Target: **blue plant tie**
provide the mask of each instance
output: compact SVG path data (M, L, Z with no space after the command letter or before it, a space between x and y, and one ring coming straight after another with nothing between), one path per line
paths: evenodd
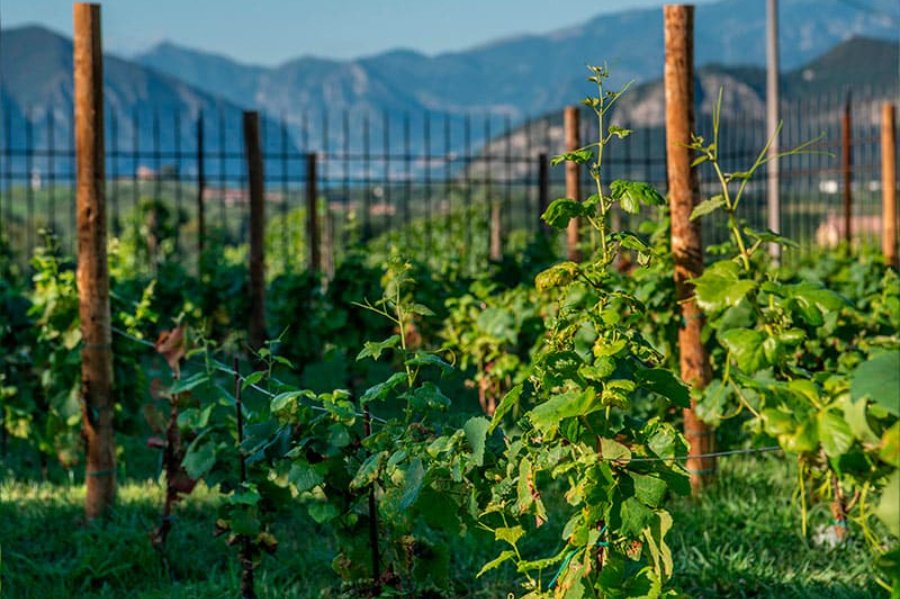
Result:
M574 549L568 553L554 576L548 585L548 589L552 589L555 585L559 578L568 566L572 558L580 550ZM609 547L608 541L598 540L595 546L600 547ZM600 531L601 538L607 528L605 524Z

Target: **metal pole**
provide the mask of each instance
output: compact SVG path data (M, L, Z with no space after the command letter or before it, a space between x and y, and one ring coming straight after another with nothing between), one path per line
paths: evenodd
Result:
M779 81L779 42L778 19L778 0L767 0L767 97L766 101L767 115L767 129L769 136L774 135L779 124L779 104L780 100ZM775 233L781 233L780 182L780 165L776 157L779 151L779 140L777 135L773 140L768 152L770 161L767 165L768 179L768 188L767 192L768 202L768 228ZM781 246L772 242L769 246L769 253L777 262L780 258Z
M893 102L885 102L882 111L882 192L883 228L882 245L885 262L893 268L898 268L897 241L897 223L898 215L897 211L896 166L896 111Z

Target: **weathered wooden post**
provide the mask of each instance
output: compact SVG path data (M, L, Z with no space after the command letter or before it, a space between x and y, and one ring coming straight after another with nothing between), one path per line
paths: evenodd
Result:
M317 154L312 152L307 154L306 167L306 225L308 245L308 265L310 270L320 273L323 269L321 253L320 231L318 213L317 168Z
M250 247L249 262L249 292L250 308L248 332L249 345L255 351L263 347L266 338L264 313L265 307L265 269L264 246L265 211L264 200L264 175L262 155L260 145L259 114L254 111L244 111L243 116L243 130L245 146L245 154L249 188L250 225L249 238Z
M547 154L542 152L538 157L538 219L542 216L549 205L549 163ZM544 231L550 231L550 227L545 224Z
M113 366L106 229L104 143L103 72L101 31L101 10L98 4L76 3L74 9L74 100L77 191L76 197L77 247L77 280L82 341L82 384L83 432L86 443L86 491L85 514L88 521L103 515L116 499L116 471L113 420Z
M502 223L501 204L499 200L493 199L490 205L490 230L489 259L494 262L500 262L502 259L503 246L502 233Z
M884 102L882 112L882 137L881 141L882 157L882 249L885 261L890 267L898 268L897 237L897 225L898 215L897 211L896 166L896 111L893 102Z
M335 271L335 216L327 200L325 206L325 217L323 241L323 256L326 282L334 277Z
M575 106L567 106L564 111L565 152L573 152L581 147L579 109ZM566 197L581 202L580 165L573 161L567 161L565 169L566 183ZM574 218L569 221L567 229L567 254L569 260L577 262L581 261L581 253L578 246L579 240L580 219Z
M842 156L843 202L844 239L849 248L852 242L852 206L853 202L852 193L852 166L853 162L852 151L852 127L851 104L851 95L848 91L845 101L842 119Z
M692 389L701 389L709 383L711 376L708 356L701 338L703 315L696 303L690 280L701 275L703 270L703 250L699 221L691 221L690 217L699 193L696 172L691 168L692 156L687 148L694 125L693 28L694 7L690 5L665 5L664 10L665 60L664 77L665 88L667 161L671 215L671 236L675 267L676 294L681 311L682 323L678 333L681 377ZM699 456L714 451L714 431L697 417L692 399L691 408L684 410L684 430L690 445L689 456ZM686 462L695 495L714 476L716 467L715 457L692 457Z

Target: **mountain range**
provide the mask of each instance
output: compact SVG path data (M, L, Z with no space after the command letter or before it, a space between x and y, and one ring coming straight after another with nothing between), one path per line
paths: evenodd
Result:
M653 80L661 76L663 60L662 10L655 8L602 15L576 26L540 35L524 35L500 40L464 51L429 56L403 49L355 60L337 61L305 56L272 68L246 65L218 56L190 50L166 43L134 58L138 63L166 73L239 104L250 104L299 124L302 115L345 110L463 112L491 111L510 114L514 120L556 109L583 94L584 65L607 63L614 75L613 83ZM897 40L900 29L885 16L869 13L838 0L784 0L780 3L782 66L785 70L795 69L856 35ZM696 64L764 65L765 1L725 0L696 7L695 44ZM894 0L867 0L867 6L885 13L897 12Z
M220 56L165 43L128 60L109 55L105 65L107 107L116 120L116 135L128 140L136 129L144 146L193 147L193 120L201 111L208 116L207 135L235 143L241 108L256 108L272 118L264 124L269 146L275 148L282 138L276 120L283 118L294 146L320 148L324 139L332 145L342 143L339 123L346 112L356 133L363 114L371 118L371 139L380 139L382 118L392 119L391 135L397 135L402 113L450 114L489 113L502 122L520 123L530 116L555 111L585 95L585 63L607 63L614 75L613 85L630 79L642 84L633 100L645 110L635 107L629 119L634 125L655 118L650 99L660 91L652 82L661 76L663 61L662 10L655 8L602 15L578 25L545 34L510 37L463 51L429 56L409 50L396 50L354 60L302 57L275 67L248 65ZM900 30L890 15L896 12L895 0L868 0L865 6L837 0L782 0L780 41L786 95L818 93L849 84L897 86L897 48ZM72 92L71 41L46 29L34 26L4 30L0 39L0 98L12 124L29 118L34 138L46 138L51 120L60 139L69 136ZM734 110L758 109L764 77L765 3L761 0L724 0L696 7L695 48L697 65L716 63L705 73L717 73L718 80L741 87ZM417 117L406 129L414 147L421 146L423 120ZM476 145L491 132L479 127L470 131L469 142ZM15 144L22 142L25 129L14 125L6 135ZM860 35L886 40L849 45L841 43ZM818 66L811 77L805 67L828 57L827 67ZM331 119L327 134L322 116L326 111ZM827 53L836 46L843 49L842 57ZM175 115L180 115L180 132L175 133ZM462 139L451 142L456 150Z

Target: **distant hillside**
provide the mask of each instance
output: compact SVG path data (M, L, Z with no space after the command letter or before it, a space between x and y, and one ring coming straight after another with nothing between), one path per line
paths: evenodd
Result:
M231 151L240 151L240 109L249 106L288 123L289 144L310 149L343 149L347 130L350 150L359 151L367 137L374 153L383 149L386 128L394 153L404 148L408 137L410 151L421 151L428 133L432 150L464 151L467 141L472 151L502 130L522 124L529 116L553 112L585 95L583 64L607 62L614 72L614 86L632 78L639 83L620 117L635 125L661 123L661 88L651 82L661 75L663 56L661 10L649 9L599 16L580 25L543 35L528 35L505 39L464 51L427 56L411 51L394 51L356 60L344 61L305 57L271 68L242 64L223 57L164 44L130 62L110 55L106 61L106 95L110 118L109 135L116 134L120 149L132 148L133 130L139 131L142 151L157 149L165 153L194 146L194 119L201 111L207 116L207 148L214 152L223 138ZM784 92L789 97L820 93L845 86L896 85L898 30L886 19L836 0L782 0L781 5L782 59L786 69ZM0 100L13 125L9 134L15 147L25 144L24 118L29 119L35 144L44 143L52 125L57 144L70 138L72 82L71 40L36 26L3 31ZM726 109L754 116L762 111L764 3L726 0L697 6L696 37L697 64L718 64L701 70L698 98L704 115L720 86L726 89ZM271 119L264 124L270 150L280 149L281 133ZM895 0L866 0L873 10L895 11ZM895 43L867 39L831 48L855 34L880 37ZM465 130L463 116L473 114L472 126ZM446 128L452 129L449 141L443 138ZM423 114L432 115L427 128Z
M215 148L220 118L229 132L239 130L242 107L156 70L106 54L104 58L104 94L108 119L107 130L107 146L132 151L134 132L138 132L141 151L150 152L157 148L165 153L178 148L193 148L195 143L195 119L201 111L207 115L208 146ZM29 26L4 31L0 41L0 75L2 79L0 101L11 126L8 134L14 148L22 149L26 142L25 120L30 120L32 147L46 147L51 130L57 149L68 147L71 142L73 84L72 41L43 27ZM126 157L115 165L126 172L134 167ZM240 149L240 136L229 135L232 145L231 150ZM275 128L275 123L265 122L268 128Z
M464 51L427 56L411 51L394 51L350 61L333 61L303 56L272 69L243 65L221 57L165 44L136 58L141 63L180 78L238 104L255 105L274 114L283 114L298 126L304 114L317 115L326 109L334 113L372 111L397 113L407 110L459 113L485 111L507 114L516 120L557 108L582 95L583 64L608 62L618 83L629 80L648 81L661 77L663 53L662 10L655 8L602 15L573 27L541 35L525 35L501 40ZM795 69L849 38L859 35L897 40L900 32L890 20L837 0L784 0L780 4L782 57L783 69ZM725 0L696 7L696 64L764 64L765 3L742 0ZM898 12L896 0L866 0L871 10L891 14Z
M836 122L844 95L848 90L854 93L855 125L861 127L876 125L880 116L878 106L883 100L900 98L900 79L896 67L900 61L900 48L896 42L857 37L844 42L808 63L785 73L781 81L783 108L782 116L787 120L797 117L798 103L816 100L816 109L805 105L806 113L802 115L809 129L808 137L828 132L828 127ZM722 119L732 125L727 133L736 146L760 147L765 120L765 71L762 67L709 65L696 70L697 129L708 130L720 88L723 92ZM612 122L635 129L646 130L653 140L653 150L659 156L658 144L662 144L665 112L663 80L658 79L637 86L627 92L610 116ZM563 127L561 110L555 110L545 115L521 124L509 136L503 135L494 138L484 151L497 154L509 147L521 150L527 147L533 152L560 153L563 147ZM647 145L633 142L629 150L632 159L639 162L645 158ZM475 177L481 176L483 166L478 162L469 174ZM597 130L591 121L586 124Z

